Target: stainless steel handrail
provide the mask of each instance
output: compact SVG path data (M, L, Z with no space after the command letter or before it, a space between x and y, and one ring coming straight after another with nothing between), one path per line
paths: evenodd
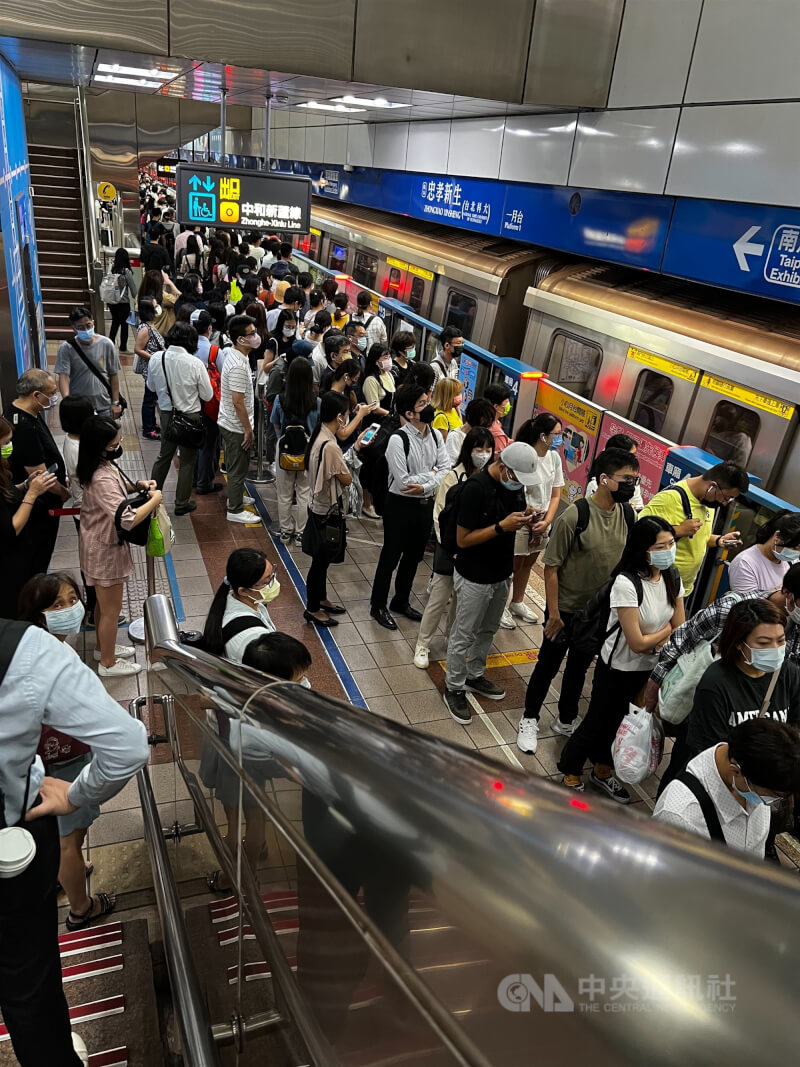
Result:
M78 87L75 99L77 157L80 179L85 248L85 262L87 285L93 318L99 324L104 323L104 306L99 294L97 274L99 269L99 245L95 215L95 197L92 185L90 139L85 95L82 87Z
M591 1037L593 1048L620 1065L641 1063L645 1048L649 1064L724 1062L735 1055L756 1064L773 1064L794 1050L794 1036L784 1019L795 1007L800 948L793 933L800 918L800 895L792 877L739 854L562 789L312 691L283 682L264 685L264 676L181 644L168 599L154 595L145 604L145 618L153 659L166 661L175 677L211 704L246 723L293 778L365 838L406 859L417 883L436 893L471 936L493 952L511 975L530 971L537 982L556 973L563 986L578 990L581 975L634 973L665 992L675 979L702 971L734 975L739 994L736 1012L724 1018L687 996L667 995L663 1013L627 1014L622 1028L614 1012L581 1015L573 1024ZM460 1062L480 1062L482 1055L470 1040L459 1042L430 1009L425 1015ZM405 965L378 935L370 947L416 1005L418 990L403 982ZM307 863L322 867L307 843L292 842ZM537 1026L564 1024L563 1016L528 1015ZM325 884L335 897L339 886L330 876ZM337 901L345 912L352 900L346 893Z
M142 810L144 834L151 862L154 890L160 918L170 985L187 1061L195 1067L220 1067L220 1061L204 999L183 923L180 901L172 874L147 767L140 769L136 776ZM129 705L131 713L142 722L141 710L147 698L137 696Z

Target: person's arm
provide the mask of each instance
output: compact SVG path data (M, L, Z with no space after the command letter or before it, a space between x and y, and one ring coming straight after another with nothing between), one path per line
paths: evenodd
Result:
M500 535L495 526L499 526L503 532L515 532L527 523L527 515L523 512L515 512L508 515L497 523L491 526L471 530L458 524L457 529L457 546L462 549L470 548L494 539Z
M111 404L112 416L116 408L117 414L121 414L122 410L119 401L119 374L116 373L109 376L109 382L111 397Z
M548 619L544 633L552 641L565 626L559 611L559 567L544 565L544 576L545 596L548 614Z
M213 399L213 389L211 385L209 376L205 366L200 362L196 372L198 376L198 392L200 400L204 402Z
M339 440L345 441L357 430L361 423L367 416L373 412L374 408L374 404L358 404L354 413L347 425L337 429L336 435Z
M156 509L162 501L162 495L161 491L157 489L149 489L149 498L147 502L137 509L126 509L120 520L123 529L130 529L138 525L149 517ZM126 513L129 511L133 513L130 516Z
M128 290L132 300L135 299L138 289L134 276L131 270L126 270L126 278Z
M134 354L148 364L150 359L150 354L145 347L149 338L148 331L144 325L137 330L134 342Z
M28 487L24 497L11 519L15 534L19 535L26 525L30 517L32 508L37 498L47 492L57 492L60 487L55 475L42 470L28 479Z
M702 521L693 517L683 518L682 504L679 496L674 490L663 490L652 498L639 514L642 517L650 515L661 517L671 524L676 537L692 537L702 527ZM676 523L676 503L680 508L681 520Z
M631 651L637 654L645 654L653 652L656 648L670 637L672 630L670 624L666 624L662 629L650 634L642 634L641 629L638 606L619 606L617 610L621 628L626 641Z
M381 391L378 380L374 375L369 375L363 383L363 393L365 401L377 405Z
M70 379L69 374L59 373L58 376L59 389L62 399L69 396Z
M245 401L245 394L241 392L232 391L231 395L233 405L244 432L243 449L248 450L252 447L253 441L253 429L251 425Z

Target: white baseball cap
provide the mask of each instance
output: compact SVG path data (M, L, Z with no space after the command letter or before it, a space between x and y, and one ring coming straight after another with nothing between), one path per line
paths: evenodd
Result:
M506 467L513 471L516 479L523 485L527 486L535 483L538 458L536 451L532 446L521 442L511 442L500 454L500 458Z

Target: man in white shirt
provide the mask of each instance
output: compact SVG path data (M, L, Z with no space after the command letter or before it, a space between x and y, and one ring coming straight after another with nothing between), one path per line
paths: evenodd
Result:
M57 815L68 815L84 804L102 802L114 796L147 760L149 751L144 725L130 716L106 691L101 681L70 649L40 627L4 620L0 625L0 827L7 828L0 854L5 871L0 884L0 1007L18 1060L22 1065L76 1064L87 1061L75 1055L63 987L57 930L56 886L60 855ZM44 723L58 729L91 747L92 758L72 783L47 777L36 750ZM15 837L19 863L11 855ZM35 849L26 866L24 854Z
M312 365L314 384L318 388L322 376L328 368L324 347L324 337L332 329L332 319L330 313L324 310L319 310L305 333L305 339L314 345L310 358Z
M206 368L196 356L198 337L196 329L187 322L176 322L170 329L165 338L166 351L154 354L148 362L147 387L157 393L161 419L161 445L159 454L152 468L151 477L161 490L171 467L176 450L180 447L180 463L176 493L175 515L184 515L196 509L196 503L190 500L198 450L175 442L169 432L175 410L201 425L201 403L212 398L213 392Z
M463 350L464 339L461 332L456 326L446 326L440 336L441 348L439 354L430 362L435 375L434 385L443 377L457 379L459 375L459 360Z
M727 742L706 749L689 762L686 769L667 786L655 806L653 818L703 837L712 839L763 858L770 827L770 809L772 805L800 791L800 733L796 728L769 718L757 718L745 721L731 730Z
M250 256L254 258L260 266L265 253L264 249L261 246L262 235L257 231L252 231L249 235Z
M236 315L230 322L228 331L234 346L226 350L226 356L221 375L221 391L218 424L224 445L228 485L227 518L230 522L245 524L259 521L254 514L245 510L245 504L253 503L252 498L244 495L244 484L248 469L254 438L254 394L249 358L250 352L261 344L255 319L246 315Z
M356 300L358 310L350 316L350 322L360 324L365 327L367 340L366 351L375 343L388 347L388 339L385 325L380 316L371 310L371 296L367 291L363 290L358 293Z
M268 312L266 317L268 330L271 334L276 328L279 315L282 310L290 310L298 314L303 303L304 297L303 290L298 286L290 285L285 291L283 299L279 305Z

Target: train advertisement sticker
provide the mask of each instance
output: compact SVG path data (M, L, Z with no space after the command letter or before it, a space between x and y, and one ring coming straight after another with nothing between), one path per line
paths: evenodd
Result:
M562 423L563 443L560 451L564 467L565 480L561 496L570 504L584 494L592 459L594 455L603 409L549 382L540 381L536 397L536 412L546 411L556 416Z
M462 353L459 364L459 376L464 388L462 412L471 400L475 398L477 385L477 378L479 365L477 360L466 353Z
M724 379L708 374L703 374L701 385L731 399L736 400L790 421L795 411L794 406L776 398L759 393Z
M252 171L241 169L227 169L181 163L177 169L177 189L176 194L178 221L183 224L202 224L212 226L238 226L303 234L310 232L311 181L308 177Z
M668 375L692 382L696 382L699 377L699 371L673 360L654 354L630 345L627 352L627 357Z
M668 455L675 446L667 440L648 432L631 422L606 411L603 415L597 446L598 452L604 449L609 438L617 434L625 434L636 440L641 493L645 505L658 492L661 486L663 474Z

